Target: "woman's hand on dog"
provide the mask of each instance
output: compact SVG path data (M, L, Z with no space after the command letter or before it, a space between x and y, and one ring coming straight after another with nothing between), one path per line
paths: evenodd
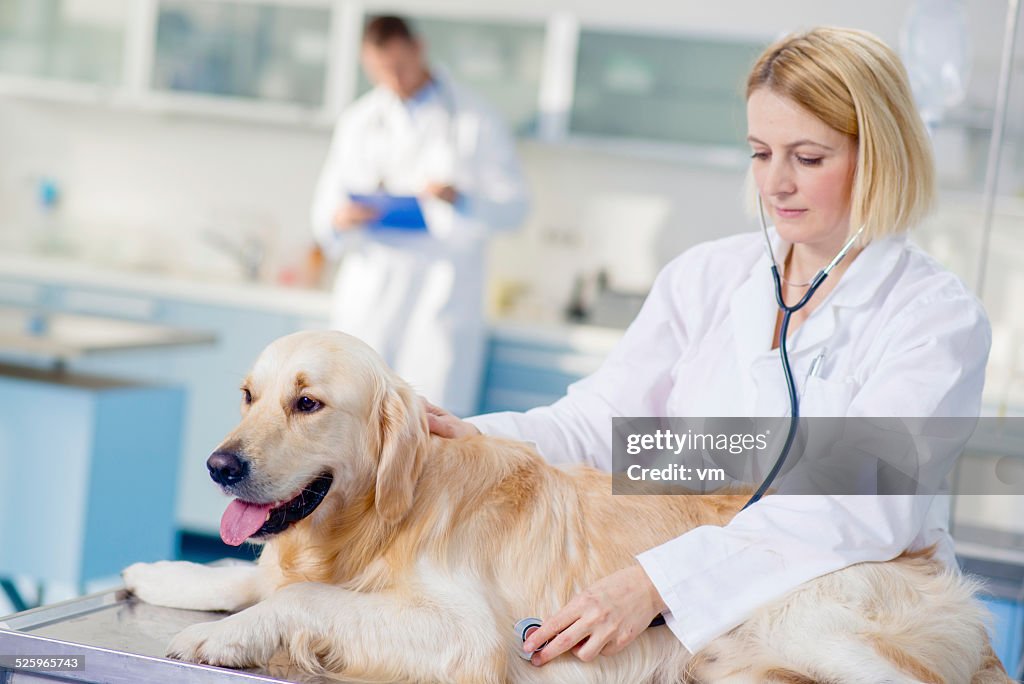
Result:
M668 609L641 565L634 565L603 578L586 589L553 615L544 619L543 624L524 642L524 650L530 653L549 641L540 652L533 655L531 662L536 666L543 665L571 649L580 660L588 662L600 655L612 655L621 651L647 628L653 618Z
M432 404L421 397L424 406L427 413L429 432L445 438L457 438L482 434L477 427L456 417L445 410Z

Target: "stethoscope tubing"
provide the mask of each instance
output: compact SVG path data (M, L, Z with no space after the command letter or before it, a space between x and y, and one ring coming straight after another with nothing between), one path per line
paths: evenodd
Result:
M785 443L772 468L762 483L742 508L744 510L762 498L782 468L795 440L799 424L799 400L788 355L787 342L788 330L791 316L805 306L811 299L834 267L845 257L864 230L864 225L850 238L834 259L813 278L807 291L795 305L790 306L785 303L782 287L782 280L769 237L761 199L759 194L757 200L760 222L769 256L777 304L783 315L780 331L779 349L791 407L791 419ZM666 624L664 615L657 615L648 626L653 627ZM525 641L526 633L520 635L521 641ZM536 621L536 625L540 625L540 619L529 618ZM516 624L517 631L525 621ZM531 654L519 654L528 659Z
M779 333L779 350L789 398L791 418L785 442L776 461L761 484L744 505L742 511L760 500L767 491L781 470L794 442L799 425L799 400L788 354L787 341L790 320L792 315L802 309L811 299L832 270L837 266L852 248L864 230L864 225L845 243L834 259L813 278L806 292L795 305L790 306L785 303L782 287L782 279L767 230L767 225L760 193L757 197L758 216L770 262L777 304L783 315Z

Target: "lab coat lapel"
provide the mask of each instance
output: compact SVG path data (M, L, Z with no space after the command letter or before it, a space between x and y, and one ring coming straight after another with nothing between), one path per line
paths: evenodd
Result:
M398 95L379 87L378 92L378 104L380 115L386 123L381 133L388 136L387 144L381 147L387 150L388 159L384 174L384 181L388 191L397 194L412 192L412 181L410 177L413 170L412 162L417 148L416 141L416 132L411 117Z
M900 234L879 239L868 244L849 267L838 284L818 306L809 318L792 336L790 348L793 353L805 352L825 343L832 337L836 330L840 309L861 306L873 298L893 271L906 241L906 234Z
M751 268L747 279L734 291L730 301L730 318L735 346L738 374L745 386L753 380L752 367L758 359L770 354L772 350L772 339L778 307L775 300L774 287L767 255L761 255ZM753 392L753 386L749 391Z
M778 360L778 352L771 347L778 310L768 256L763 254L751 267L748 277L733 293L730 300L730 316L735 350L736 374L738 385L735 389L741 399L740 405L759 415L773 415L767 406L778 407L780 416L786 407L783 375ZM791 362L796 370L807 363L810 355L826 344L836 331L842 308L862 306L873 299L895 269L906 240L905 236L892 236L869 244L845 273L840 283L791 337L788 345ZM790 247L771 230L769 234L775 254L781 258Z
M454 182L455 151L450 149L449 114L441 94L431 95L427 101L419 104L417 112L413 114L397 95L386 91L382 95L382 105L388 124L390 158L388 168L388 185L395 185L394 191L401 193L417 192L424 182ZM439 88L449 86L440 83Z
M836 301L832 296L833 292L813 311L811 315L789 338L788 350L791 356L804 353L826 342L835 333L837 313L834 307Z

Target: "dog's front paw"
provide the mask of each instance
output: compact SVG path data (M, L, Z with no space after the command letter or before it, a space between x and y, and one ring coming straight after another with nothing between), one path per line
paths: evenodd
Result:
M153 563L135 563L121 572L125 587L140 600L154 605L193 610L224 610L233 608L238 603L217 579L219 569L182 561L160 561ZM239 583L231 583L228 588L237 589Z
M127 589L140 600L151 604L172 607L191 607L185 605L190 588L185 575L187 571L185 567L192 564L176 561L161 561L153 563L135 563L122 571L122 578Z
M217 621L192 625L181 632L173 639L167 650L167 656L175 659L232 668L240 668L267 664L276 650L276 642L272 639L268 625L262 624L248 616L245 612Z

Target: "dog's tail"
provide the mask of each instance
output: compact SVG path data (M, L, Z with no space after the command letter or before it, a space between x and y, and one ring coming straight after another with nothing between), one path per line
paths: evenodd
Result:
M1001 662L992 649L990 645L986 645L981 665L971 679L970 684L1014 684L1014 680L1009 677Z

